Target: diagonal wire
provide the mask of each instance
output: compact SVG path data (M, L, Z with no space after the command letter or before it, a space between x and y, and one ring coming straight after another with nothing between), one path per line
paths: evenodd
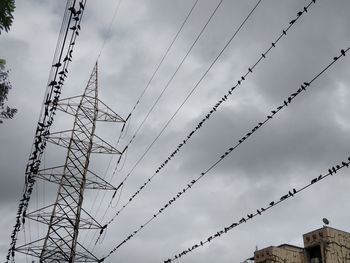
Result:
M167 89L178 72L189 55L198 41L209 24L217 11L221 5L223 1L224 0L220 0L216 7L213 11L208 19L202 28L192 44L189 49L184 56L176 69L168 81L158 97L157 98L148 112L138 127L128 143L127 146L131 144L136 137L138 133L150 115L164 93Z
M178 146L157 169L150 178L147 179L144 183L128 200L116 213L112 219L110 220L108 224L116 218L128 205L159 173L173 158L181 149L203 125L217 110L223 102L227 100L228 97L232 96L234 90L243 83L243 82L250 73L251 75L253 71L258 65L277 44L287 33L295 23L302 15L302 14L306 13L305 9L307 10L313 2L313 0L305 7L304 12L298 13L298 18L291 20L295 22L289 24L289 25L279 36L272 44L263 54L259 56L258 60L247 70L246 74L242 76L240 80L238 80L237 84L232 87L210 111L196 127L195 129L190 132L187 136ZM168 122L161 132L156 138L153 142L148 148L148 151L170 122L175 116L182 106L182 104ZM123 184L127 178L136 167L141 160L141 158L134 166L132 170L127 175L119 186Z
M184 27L196 6L199 0L195 0L180 27L177 31L170 44L166 50L148 82L139 97L136 103L129 114L127 128L130 124L130 118L137 106L140 102L143 96L149 87L156 74L167 56ZM112 24L115 19L119 9L122 0L119 0L111 22L109 26L108 32L110 32ZM122 128L116 144L116 149L119 144L125 125L125 123ZM96 217L101 207L104 197L105 199L106 192L105 192L97 210L96 211ZM113 172L110 181L112 180L115 174L118 170L118 165ZM106 42L106 38L100 50L99 58L101 54L104 46ZM96 233L95 233L88 247L90 247L93 239L95 239ZM107 209L102 217L102 222L106 215ZM112 157L106 171L108 170L111 163ZM93 208L97 199L97 195L94 201ZM119 203L120 195L119 196L117 204ZM113 205L111 202L109 206ZM126 130L124 135L126 135ZM87 235L84 241L85 242ZM126 151L127 153L127 148ZM119 160L118 163L119 165Z
M268 210L276 206L290 198L309 188L329 176L335 174L344 167L349 168L350 160L349 156L347 162L342 161L341 164L336 165L329 169L328 168L328 173L326 173L317 177L313 178L310 182L306 184L302 187L297 190L294 188L287 193L283 195L278 199L270 202L267 206L258 209L253 213L249 213L237 222L234 222L230 225L225 227L213 234L207 238L197 243L177 254L171 258L164 261L164 263L169 263L174 261L182 257L198 248L199 248L226 233L236 227L253 219L253 218L263 214Z
M122 185L128 178L143 159L147 154L155 143L163 133L187 101L199 85L220 57L230 44L239 32L261 2L263 0L259 0L241 24L236 30L229 40L224 46L219 53L215 58L201 77L197 82L189 93L184 100L176 110L155 138L147 148L146 150L137 161L129 172L124 178L121 182Z
M287 99L283 101L283 104L279 106L274 110L272 110L270 115L262 122L258 123L254 128L245 135L235 144L231 147L226 150L220 157L198 176L189 183L171 199L151 217L142 225L109 252L104 258L104 259L108 257L114 253L123 245L132 238L143 229L150 223L160 215L165 210L176 201L185 193L190 189L201 179L213 169L233 151L246 141L250 137L260 128L268 122L273 119L276 114L289 105L295 98L297 96L304 91L315 81L342 57L345 57L346 53L350 50L350 46L346 49L342 49L340 55L333 58L333 60L326 66L308 82L304 82L298 90L290 95Z

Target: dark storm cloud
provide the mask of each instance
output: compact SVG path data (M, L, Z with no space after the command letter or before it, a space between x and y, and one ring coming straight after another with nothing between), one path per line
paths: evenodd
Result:
M228 156L189 191L107 261L144 262L161 262L273 200L277 200L292 187L300 187L349 155L349 118L349 59L347 54L302 94ZM150 184L120 215L112 225L108 226L104 242L96 246L96 254L101 257L141 225L190 181L197 176L281 103L305 81L309 80L349 44L349 2L344 0L331 1L319 0L294 26L245 81ZM87 81L104 39L108 38L99 61L100 98L125 118L138 98L193 3L188 1L144 1L124 0L109 35L108 28L117 1L89 2L68 79L62 97L80 94ZM15 22L9 34L0 36L0 54L7 59L14 88L11 92L9 103L20 109L15 119L2 124L0 162L2 181L0 186L1 212L7 215L1 221L2 237L0 241L0 255L4 255L7 247L9 232L23 184L23 174L40 108L64 5L39 1L17 3ZM211 108L248 70L308 1L266 1L262 3L149 152L127 180L119 203L119 209L199 122ZM302 246L300 235L320 226L321 217L330 217L333 226L347 231L348 170L322 181L316 186L270 211L187 256L182 262L239 262L251 256L257 244L260 248L287 242ZM202 75L255 3L255 1L223 1L222 5L131 145L123 169L114 176L112 182L115 186L125 177ZM129 129L119 148L125 146L162 90L218 2L200 0L192 15L137 108L131 120ZM118 208L108 210L106 216L101 220L113 193L99 194L96 203L94 191L88 191L83 205L103 223L115 214ZM115 157L106 173L109 158L93 157L90 169L109 179L117 163ZM120 125L102 125L97 128L98 135L115 144ZM61 163L66 151L49 147L46 167ZM43 185L38 183L39 205L44 201L49 204L55 192L42 194ZM68 118L57 115L55 130L71 126ZM89 244L93 234L81 233L81 243ZM41 236L34 234L33 239Z

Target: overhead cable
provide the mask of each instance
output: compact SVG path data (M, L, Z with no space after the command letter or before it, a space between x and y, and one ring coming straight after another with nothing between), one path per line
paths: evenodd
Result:
M261 215L270 209L276 206L290 198L309 188L327 177L331 175L335 175L339 170L345 167L349 169L350 161L350 157L348 157L346 161L342 161L341 163L334 166L328 169L328 173L322 174L314 178L308 183L299 189L293 188L279 198L268 203L267 206L259 208L243 217L238 221L234 222L228 226L225 227L215 233L193 245L182 251L171 258L164 261L164 263L169 263L181 258L194 250L203 246L209 243L213 240L227 233L234 228L235 228L244 223L248 222L254 218Z
M232 95L234 90L243 84L246 79L248 75L252 74L254 70L262 60L266 58L269 53L279 42L287 33L295 23L303 14L307 12L310 6L316 2L311 1L308 5L304 7L303 11L297 12L297 17L292 19L287 28L282 30L282 32L275 41L273 41L266 51L259 56L257 60L237 82L234 86L229 89L227 93L217 102L205 116L197 125L180 143L177 147L163 162L156 170L151 177L148 178L144 183L128 200L116 213L113 217L109 222L113 221L125 208L160 172L180 151L184 145L188 142L211 116L219 109L223 102L225 102ZM170 123L175 116L179 111L185 102L192 93L195 90L193 89L186 99L172 116L142 156L135 164L131 170L124 178L119 186L124 184L124 183L131 174L136 167L162 133ZM195 87L196 88L199 84L203 77L202 77ZM224 48L228 47L226 44Z
M46 146L46 141L47 137L50 133L50 128L54 120L54 116L56 112L58 102L64 82L67 77L69 64L72 60L73 54L73 48L81 27L80 23L85 9L86 0L77 1L75 0L69 0L67 3L54 56L54 61L50 72L43 104L36 130L33 145L27 166L26 167L24 192L20 201L17 213L16 222L11 235L11 243L6 258L6 262L9 262L11 257L13 258L15 254L15 249L18 233L25 219L26 213L36 180L36 176L39 170L42 155Z
M131 234L109 252L105 258L116 252L117 250L138 233L146 226L160 215L164 211L197 183L201 179L206 175L224 159L233 151L249 138L259 129L275 117L275 115L290 104L298 95L307 90L315 80L319 78L323 74L342 57L345 57L346 53L350 50L350 46L346 49L342 49L339 55L333 58L331 62L326 66L309 81L307 82L303 82L303 84L285 100L284 100L282 104L272 111L266 118L266 119L259 123L255 126L247 133L233 145L229 148L213 163L206 169L197 177L193 179L181 190L167 202L143 224L138 228ZM107 223L106 227L109 225Z

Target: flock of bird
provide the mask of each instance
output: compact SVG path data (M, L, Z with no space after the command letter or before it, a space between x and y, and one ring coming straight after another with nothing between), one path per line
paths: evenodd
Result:
M44 103L44 112L37 126L33 148L26 171L25 191L21 199L17 213L16 222L11 237L11 244L6 258L8 263L14 255L17 237L21 225L25 223L26 212L35 181L35 176L39 171L41 155L46 146L46 138L50 133L49 129L53 122L56 109L60 98L61 90L68 73L68 63L72 61L72 55L76 37L78 36L81 29L80 23L85 6L87 0L82 0L75 6L76 2L68 8L70 15L67 27L67 33L70 29L72 33L66 55L62 60L61 55L57 62L51 66L55 71L54 76L48 85L49 90ZM309 82L305 82L280 105L269 114L263 122L259 122L256 126L242 137L236 144L226 150L213 165L203 172L196 178L192 180L180 191L174 196L149 219L131 234L115 247L104 257L99 261L101 262L110 256L158 216L178 199L220 162L262 126L270 120L281 110L289 105L297 95L304 91L320 76L341 57L346 55L350 48L340 50L340 55L333 58L332 62L313 78ZM126 207L179 152L182 148L214 113L220 108L221 104L227 100L233 93L236 88L240 86L259 64L284 36L286 36L288 31L303 14L308 12L309 8L317 0L311 0L311 2L297 13L297 17L291 20L288 27L282 30L282 32L279 36L259 58L237 82L211 109L197 125L156 170L116 213L108 223L104 225L100 231L100 235L115 219ZM350 165L350 156L347 161L344 161L340 164L332 167L328 170L328 174L319 176L311 180L311 182L298 190L294 188L283 195L277 200L270 202L267 206L256 210L256 212L248 214L244 217L205 239L176 255L172 258L165 260L164 263L168 263L180 258L236 227L261 214L272 207L284 201L310 186L330 175L335 174L339 170ZM123 186L123 181L117 188L117 190ZM62 53L64 49L64 44L60 52ZM122 151L125 152L128 146ZM130 113L127 119L130 119Z
M113 217L107 224L111 224L114 220L127 206L153 179L180 151L182 147L186 144L211 116L213 114L220 108L221 104L227 100L233 93L236 88L243 84L243 81L246 80L247 76L253 73L253 71L258 65L267 55L271 50L287 33L295 22L300 18L302 14L307 12L309 8L316 1L311 1L308 5L304 7L303 11L298 12L297 17L291 21L293 21L286 29L282 30L282 32L278 37L272 44L258 59L237 82L234 86L229 89L228 91L212 108L196 126L187 136L167 158L156 170L151 177L148 178L139 188L128 200L116 213ZM123 178L123 182L117 187L117 191L123 185L125 180ZM290 104L291 99L288 99ZM115 194L111 197L114 198Z
M284 108L288 106L294 99L297 96L302 92L306 90L306 87L308 87L328 69L340 58L345 56L350 49L350 46L349 48L341 50L340 55L336 57L314 77L308 82L304 82L297 91L291 94L287 99L283 101L283 104L279 106L275 109L268 115L264 121L260 122L251 130L247 133L234 145L226 150L225 153L220 156L218 160L213 163L208 169L203 172L196 178L192 180L180 191L161 208L150 218L142 225L115 247L113 248L105 258L116 252L119 248L132 238L139 232L147 225L156 218L166 209L181 197L185 193L196 183L225 158L233 151L257 131L261 127L269 121L280 111ZM292 191L285 195L281 197L281 202L296 193L296 191L294 188ZM342 166L337 166L331 168L330 172L334 173ZM312 184L323 178L321 177L313 179L310 184ZM239 223L243 223L247 220L243 217ZM342 167L348 166L348 163L344 163ZM247 217L249 219L254 216L251 214ZM272 206L276 203L272 202L271 201L270 206ZM149 178L146 183L150 181ZM145 184L141 187L143 188ZM262 212L258 210L260 213Z
M17 213L16 220L11 236L11 243L6 258L6 262L9 262L11 257L14 257L17 238L21 225L25 223L26 212L28 207L31 194L32 194L36 175L39 171L41 160L41 156L46 146L46 139L50 132L49 130L54 120L55 111L56 111L61 92L61 90L68 73L68 65L72 60L73 48L80 29L81 29L80 24L85 6L87 0L82 0L76 4L76 0L67 10L68 18L66 28L64 35L60 35L62 45L60 51L60 55L57 62L52 65L52 76L50 76L46 98L44 104L44 113L40 117L35 134L34 146L31 153L26 169L25 176L26 174L24 192L20 201ZM68 46L66 48L66 39L69 31L71 31L71 35ZM62 60L63 52L67 50L65 57Z
M258 209L253 213L249 213L244 217L241 218L238 222L234 222L230 225L218 231L214 234L205 239L184 250L180 253L175 255L173 258L165 260L164 263L169 263L178 259L184 256L194 250L202 246L207 243L211 242L213 239L217 238L226 233L232 229L238 226L259 215L276 205L297 194L319 181L329 176L330 175L334 175L339 170L345 167L349 169L350 161L350 157L348 157L347 161L342 161L341 164L332 167L328 169L328 173L324 175L320 175L311 180L311 182L307 184L303 187L298 190L294 188L284 195L282 195L279 199L272 201L265 207Z
M142 229L152 221L179 198L195 184L199 180L204 176L215 166L228 155L247 139L262 126L270 120L281 110L289 105L294 99L298 95L302 92L306 90L310 85L328 69L341 57L346 55L350 48L342 49L339 56L333 58L333 60L314 77L308 82L303 82L297 90L291 94L288 98L284 100L282 104L272 111L266 118L263 122L259 122L256 126L242 137L236 144L228 149L225 153L221 155L218 161L217 161L205 171L200 174L200 176L192 180L180 191L171 199L149 219L142 225L115 247L109 253L105 258L110 256L112 254L129 240ZM151 181L152 177L150 177L129 200L127 204L131 202L134 197ZM297 191L294 189L286 195L282 196L280 202L295 194ZM233 89L242 83L246 76L243 76L241 80L239 80L238 84L231 89ZM311 184L312 184L323 178L319 178L312 179ZM219 105L228 98L223 97L223 99L219 101ZM117 212L117 216L126 206L127 205L123 205L122 209ZM332 168L334 172L341 167L339 166ZM242 218L240 223L244 223L246 220L246 218ZM248 219L252 218L254 215L249 213ZM109 225L113 221L115 217L106 224ZM270 206L276 205L275 203L271 201ZM179 145L180 148L186 143L184 142ZM283 30L283 35L286 35L286 30ZM248 72L252 73L252 69L250 67ZM257 215L263 211L257 210ZM349 164L344 162L343 167ZM265 58L267 53L267 52L263 54ZM217 103L214 107L218 108ZM212 114L214 110L213 111L208 114ZM313 4L316 1L312 1ZM292 25L294 22L289 24ZM300 17L300 14L297 15ZM200 127L200 125L196 127Z

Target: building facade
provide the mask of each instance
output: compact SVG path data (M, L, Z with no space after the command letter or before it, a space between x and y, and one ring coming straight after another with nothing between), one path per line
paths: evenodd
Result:
M279 246L271 246L254 252L254 263L276 263L274 262L282 263L350 263L350 233L326 226L303 235L304 248L287 244L283 244Z

